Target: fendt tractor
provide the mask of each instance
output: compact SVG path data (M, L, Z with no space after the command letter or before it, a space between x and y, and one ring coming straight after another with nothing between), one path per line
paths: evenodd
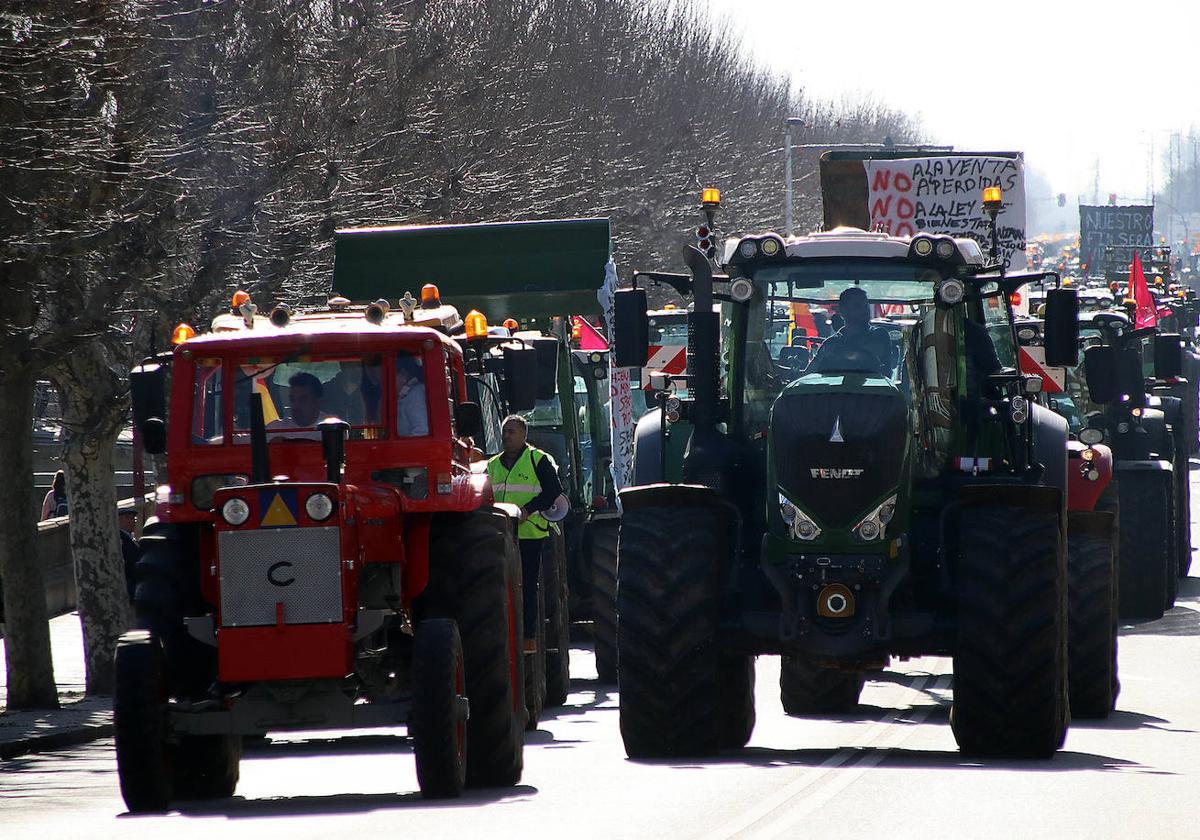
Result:
M951 655L954 669L952 732L964 753L1049 758L1062 746L1068 724L1067 585L1065 558L1066 422L1029 400L1042 383L1019 372L1009 294L1044 275L1005 276L1002 263L970 240L922 234L908 238L847 228L793 238L767 233L728 240L718 275L709 256L688 244L683 255L690 274L675 281L689 290L688 396L668 411L670 433L687 439L681 464L665 464L670 479L624 489L619 549L618 632L621 731L627 753L635 757L702 755L746 745L754 724L754 656L783 655L781 690L785 710L796 715L849 709L857 704L866 672L884 667L891 656ZM912 317L863 345L826 338L802 376L780 363L791 303L838 305L847 290L861 290L869 302L901 307ZM1056 288L1048 294L1045 341L1049 362L1072 365L1077 357L1078 326L1074 291ZM646 356L645 289L618 291L614 350L617 365L635 365ZM634 455L665 460L646 419ZM983 196L992 219L1002 204L998 189ZM705 195L709 228L720 198L714 189ZM1001 365L991 373L983 363L990 344Z
M205 335L182 324L174 333L175 350L147 361L130 374L135 419L150 453L166 453L167 479L141 541L135 604L140 628L121 638L116 655L115 727L121 793L131 811L162 810L175 798L221 798L235 792L242 738L280 731L408 725L421 792L428 797L455 796L467 785L512 786L521 778L526 714L516 506L494 503L481 455L471 442L483 436L480 407L467 399L467 374L491 368L514 405L531 407L536 351L490 336L482 314L462 317L431 294L420 304L407 294L394 309L385 299L358 306L339 296L311 311L279 304L266 318L241 291ZM499 343L501 371L485 359Z
M537 403L524 414L529 424L529 441L554 457L570 508L546 542L543 570L545 662L536 659L529 673L531 685L546 684L532 691L552 706L565 702L569 686L570 621L591 618L598 670L601 680L615 680L615 592L618 513L610 469L611 443L608 412L608 351L572 349L571 315L600 315L598 294L610 252L609 220L598 218L480 224L393 227L362 230L338 238L334 287L361 300L390 295L425 278L435 278L445 301L475 308L498 320L502 315L518 340L538 351ZM479 401L486 406L490 398L481 391Z

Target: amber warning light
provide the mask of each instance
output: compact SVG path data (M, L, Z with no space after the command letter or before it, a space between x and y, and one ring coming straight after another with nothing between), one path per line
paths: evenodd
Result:
M993 186L991 187L985 187L983 191L983 203L986 208L993 209L991 208L999 209L1002 204L1002 192L1000 187Z
M488 334L488 324L485 316L477 310L471 310L464 320L464 327L468 339L474 339L486 337Z
M194 337L196 333L193 327L186 323L181 323L174 328L171 340L173 345L179 345Z
M720 190L717 188L704 188L702 192L702 204L715 206L720 204L721 200Z

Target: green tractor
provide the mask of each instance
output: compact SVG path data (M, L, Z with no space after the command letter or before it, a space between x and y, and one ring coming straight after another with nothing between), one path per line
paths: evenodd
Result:
M413 226L341 232L338 240L334 284L338 291L358 299L396 294L408 284L436 283L440 298L463 309L478 309L498 324L504 320L516 339L537 350L539 371L535 409L523 413L529 424L529 442L554 456L571 509L548 544L543 570L545 650L544 673L546 705L563 704L569 689L569 648L571 620L592 619L600 679L615 681L615 601L618 512L609 464L612 458L608 408L609 378L608 351L573 349L570 315L600 315L597 293L604 280L610 245L609 221L603 218L486 224ZM498 395L489 391L485 376L473 383L472 399L478 401L486 417L500 414ZM499 438L477 442L489 456L500 450Z
M1048 758L1062 746L1067 728L1067 585L1065 555L1066 423L1030 400L1042 382L1018 372L1010 293L1046 275L1008 276L970 240L923 234L904 238L840 227L798 238L766 233L729 240L719 265L691 244L683 249L690 275L656 275L690 295L687 398L673 397L638 423L634 471L640 485L624 489L618 555L618 649L621 732L630 757L701 756L746 745L754 725L754 656L782 654L781 695L790 714L827 714L853 709L868 674L896 656L948 655L954 658L953 732L962 751L979 755ZM787 316L802 305L836 308L852 288L895 318L864 342L828 336L804 369L797 372L786 336L796 333ZM645 288L617 292L614 350L618 366L635 364L646 355ZM1056 365L1075 364L1078 352L1077 300L1070 289L1054 289L1048 295L1047 358Z

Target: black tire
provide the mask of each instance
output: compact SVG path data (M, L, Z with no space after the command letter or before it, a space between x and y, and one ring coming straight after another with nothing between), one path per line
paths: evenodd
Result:
M1173 608L1178 594L1179 577L1178 570L1183 562L1179 534L1179 522L1181 518L1179 506L1180 502L1177 482L1172 482L1171 497L1168 512L1169 555L1164 576L1165 589L1163 595L1163 611L1167 612Z
M164 658L160 642L146 630L127 632L119 639L115 656L114 723L118 778L123 799L131 812L137 813L166 811L173 797L173 751L167 740L167 688Z
M1068 536L1068 615L1069 693L1071 713L1075 718L1106 719L1115 707L1117 679L1117 618L1114 607L1115 558L1110 537L1098 534L1079 533Z
M467 762L467 705L464 655L457 627L453 620L441 618L421 621L414 634L411 671L412 703L408 728L412 740L419 786L424 798L450 798L460 796L465 786Z
M523 768L523 731L525 719L524 664L520 643L522 634L521 613L520 564L513 521L496 510L485 509L471 512L435 515L431 533L430 580L418 609L419 618L450 617L457 622L463 650L470 715L467 727L467 785L472 786L512 786L519 782Z
M1112 597L1112 611L1113 633L1119 635L1120 613L1119 571L1121 565L1119 552L1121 544L1120 529L1120 513L1118 485L1112 480L1102 493L1095 506L1096 512L1109 512L1112 516L1111 544L1114 554ZM1112 696L1114 707L1120 693L1119 668L1114 660L1112 687ZM1117 653L1116 646L1113 647L1114 658Z
M794 716L841 714L853 711L858 705L860 695L865 683L865 673L823 667L804 657L782 656L780 678L781 701L786 714Z
M755 657L746 655L722 654L719 679L721 723L719 742L720 749L741 749L749 742L756 722L755 697Z
M619 541L618 628L618 655L620 727L627 754L632 758L712 755L727 741L721 684L723 658L716 639L720 568L727 555L727 537L721 517L710 510L684 506L665 506L627 511L622 518Z
M961 516L957 575L958 603L951 724L955 738L963 753L993 757L1050 758L1064 743L1068 721L1067 668L1066 561L1058 515L1044 511L1011 507L983 506L965 509Z
M534 625L536 629L536 653L524 653L524 693L527 713L525 727L525 731L536 731L545 705L547 691L546 668L546 623L545 619L547 591L545 584L545 551L539 566L538 580L533 583L522 580L522 586L537 585L538 594L536 601L538 613Z
M233 797L239 779L242 744L240 736L226 735L183 735L174 750L174 793L176 799L207 800Z
M1170 524L1171 490L1170 477L1160 472L1124 474L1119 481L1120 545L1118 556L1118 583L1120 619L1155 620L1162 617L1167 584L1166 578L1172 554Z
M596 667L599 681L603 683L617 683L617 644L616 639L617 617L617 551L619 524L617 520L595 522L592 526L590 566L592 573L591 607L593 622L593 637Z
M543 562L547 612L545 625L546 647L546 692L545 705L550 708L565 705L570 689L570 624L569 603L570 595L568 587L565 542L560 532L547 539L547 550L543 557Z

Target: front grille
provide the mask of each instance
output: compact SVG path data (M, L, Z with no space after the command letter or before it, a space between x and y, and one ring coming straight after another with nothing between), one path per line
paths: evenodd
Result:
M275 625L277 620L277 604L283 604L283 619L286 624L332 623L342 621L342 597L340 563L340 533L337 527L285 528L221 532L218 537L222 626L233 627Z
M850 393L793 394L780 397L772 411L771 439L778 480L788 496L827 527L846 528L867 512L865 507L899 483L907 432L907 407L900 393L872 394ZM851 478L813 477L813 469L862 470L861 475ZM842 442L830 441L836 423Z

